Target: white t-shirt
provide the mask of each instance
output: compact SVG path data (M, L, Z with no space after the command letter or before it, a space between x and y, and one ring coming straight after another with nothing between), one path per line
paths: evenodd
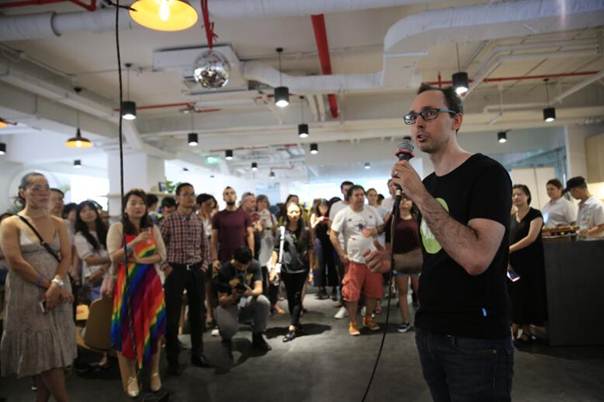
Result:
M378 212L372 206L364 206L363 210L359 212L354 212L349 205L348 207L338 212L333 221L331 226L332 230L342 234L344 239L344 244L346 252L350 260L361 264L365 264L364 253L371 248L373 241L376 237L367 237L362 234L363 228L376 228L384 222Z
M334 221L337 214L348 206L347 202L342 201L338 201L332 205L330 211L329 210L329 215L330 223ZM344 238L341 233L338 236L339 241L342 248L345 248L345 243Z
M580 202L577 217L577 224L580 229L589 229L599 225L604 224L604 203L593 196L590 196L587 200ZM597 237L604 237L604 233L600 233Z
M92 266L87 264L85 260L86 258L91 256L108 257L108 254L101 244L99 244L99 250L94 250L93 246L88 241L81 232L77 232L74 237L75 247L78 255L82 262L82 276L85 281L88 278L93 274L103 267L103 265L96 265ZM95 231L90 231L90 234L98 241L97 235Z
M561 225L566 226L571 224L571 222L576 222L577 216L577 210L575 204L563 197L562 197L554 201L550 200L541 210L544 220L544 226L550 228Z

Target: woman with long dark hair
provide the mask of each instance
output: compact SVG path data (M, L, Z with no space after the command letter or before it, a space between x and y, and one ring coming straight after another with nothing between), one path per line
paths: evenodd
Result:
M72 365L77 353L74 322L72 318L72 306L73 298L67 273L71 260L71 246L66 226L62 219L49 214L49 204L50 194L48 182L44 175L35 172L26 174L21 180L18 197L24 207L17 215L5 219L0 226L2 250L9 267L6 291L6 301L4 327L0 344L1 375L33 376L37 390L36 401L48 401L51 396L58 402L65 402L69 400L65 382L65 368Z
M333 298L337 300L337 287L338 281L335 263L333 246L329 239L329 232L330 226L328 201L325 199L318 199L311 213L310 222L311 228L314 234L314 249L318 264L316 283L319 288L317 298L322 299L328 299L329 296L326 290L326 286L331 286Z
M98 212L96 204L91 201L84 201L77 205L76 211L75 232L74 241L77 254L82 261L82 285L85 295L84 300L80 300L80 302L90 303L100 297L100 289L103 278L108 271L111 265L111 260L107 251L106 239L108 230L101 218Z
M290 315L290 323L287 333L282 340L286 342L292 341L296 335L296 330L301 330L300 317L303 309L302 302L304 286L309 274L308 256L310 245L310 235L302 219L302 210L298 204L292 202L286 207L285 225L280 227L276 237L275 246L272 257L272 266L275 267L271 273L273 277L278 273L285 284ZM283 240L283 247L280 246Z
M111 225L107 238L107 249L118 272L114 273L115 285L106 291L113 294L113 311L111 333L113 345L117 352L124 390L130 397L137 397L140 392L135 366L142 367L143 363L150 364L150 387L153 392L159 391L162 385L159 370L161 341L166 329L166 316L163 290L157 267L166 257L165 246L159 230L148 217L145 201L145 191L135 189L129 191L124 198L125 208L120 222ZM127 258L127 268L124 262Z

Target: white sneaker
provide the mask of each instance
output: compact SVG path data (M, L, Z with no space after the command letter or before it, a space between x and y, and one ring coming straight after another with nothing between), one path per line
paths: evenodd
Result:
M211 330L211 336L215 337L219 336L219 329L216 327Z
M348 316L348 312L346 308L343 305L334 316L334 318L338 319L342 319Z

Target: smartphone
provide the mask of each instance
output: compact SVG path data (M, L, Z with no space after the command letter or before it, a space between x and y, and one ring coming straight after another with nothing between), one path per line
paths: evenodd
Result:
M520 276L513 270L512 269L508 269L507 272L507 278L513 282L520 280Z
M43 313L45 314L47 312L46 307L46 302L45 300L41 300L39 303L39 306L42 312Z

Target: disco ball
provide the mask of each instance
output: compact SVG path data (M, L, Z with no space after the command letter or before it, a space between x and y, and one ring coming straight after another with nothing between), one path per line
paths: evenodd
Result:
M212 50L208 50L201 54L194 63L193 70L194 79L201 84L202 87L207 88L219 88L223 87L228 83L230 75L230 64L223 55L218 52Z

